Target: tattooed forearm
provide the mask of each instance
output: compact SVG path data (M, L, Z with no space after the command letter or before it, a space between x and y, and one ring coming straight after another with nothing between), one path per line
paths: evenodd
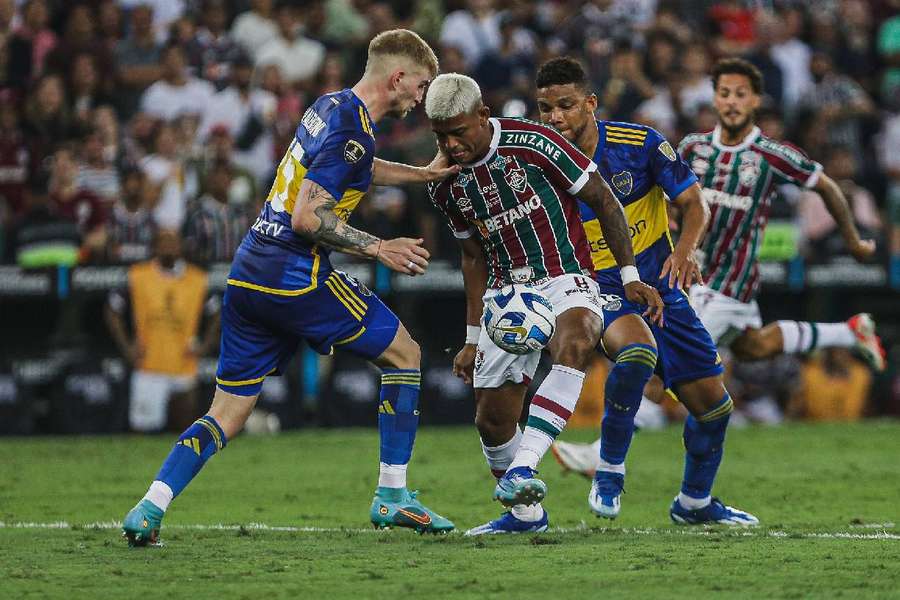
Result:
M352 227L343 222L334 211L337 202L324 188L310 182L304 182L300 193L292 222L297 232L312 240L342 252L363 257L373 257L372 249L378 245L379 238Z
M629 228L622 206L599 176L593 174L581 192L581 196L588 205L592 207L597 215L605 243L610 250L619 266L634 265L635 261Z

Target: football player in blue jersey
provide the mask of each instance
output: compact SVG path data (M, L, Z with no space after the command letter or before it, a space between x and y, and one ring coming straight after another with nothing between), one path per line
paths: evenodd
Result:
M624 207L629 224L641 281L654 282L665 303L664 326L648 321L658 346L657 370L667 390L671 390L690 413L684 426L685 465L681 489L669 508L672 521L685 524L716 523L732 525L755 525L759 521L751 514L732 508L710 495L722 456L725 434L733 404L721 378L723 370L715 344L690 305L684 290L703 276L693 253L705 231L708 215L695 174L661 135L651 128L638 124L595 120L598 98L589 90L586 75L579 61L563 56L541 65L536 78L537 100L541 121L554 127L596 162L598 169ZM601 429L600 458L588 499L591 510L598 516L613 519L619 514L625 474L625 459L633 434L635 416L642 398L638 391L627 405L606 402ZM581 202L582 220L590 242L597 280L603 293L618 297L618 311L606 304L605 313L642 314L643 309L625 299L617 268L592 210ZM673 246L668 230L667 201L677 206L682 216L679 241ZM606 354L618 363L623 358L621 348L605 347ZM607 397L611 386L623 386L625 382L607 381Z
M278 374L303 340L322 355L337 348L367 359L382 369L379 416L380 448L380 476L369 516L376 527L408 527L424 533L452 531L453 523L424 506L407 488L406 473L417 429L421 350L391 310L356 280L333 268L328 255L333 250L376 261L395 271L414 276L425 272L429 255L418 238L381 239L348 225L346 221L372 182L382 185L439 180L456 171L437 158L429 167L419 168L375 159L375 122L385 116L403 117L421 101L428 83L438 72L438 61L429 45L408 29L382 32L370 42L364 76L353 88L322 96L307 109L280 164L263 209L237 250L228 279L222 310L222 331L216 391L209 411L182 434L141 501L126 516L122 527L130 545L157 544L162 517L172 500L186 487L207 461L241 430L254 406L266 375Z

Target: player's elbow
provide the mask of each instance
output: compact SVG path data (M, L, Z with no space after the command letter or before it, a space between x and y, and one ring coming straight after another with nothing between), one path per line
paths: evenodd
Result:
M309 238L313 238L319 227L320 220L314 211L303 208L298 208L291 216L291 225L293 230L300 235Z

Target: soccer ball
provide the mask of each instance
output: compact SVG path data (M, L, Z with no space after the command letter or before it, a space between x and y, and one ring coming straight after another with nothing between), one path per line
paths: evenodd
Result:
M524 284L505 286L494 296L486 302L482 319L488 335L493 342L504 351L519 355L541 350L548 344L555 330L556 317L549 299L533 287Z

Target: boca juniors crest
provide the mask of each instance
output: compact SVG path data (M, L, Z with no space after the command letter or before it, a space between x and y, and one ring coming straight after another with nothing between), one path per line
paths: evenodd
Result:
M524 192L527 186L527 177L524 168L515 168L508 171L505 175L506 182L516 191L520 193Z
M612 176L612 183L622 196L626 196L631 193L633 186L633 177L631 173L627 171L624 171Z

